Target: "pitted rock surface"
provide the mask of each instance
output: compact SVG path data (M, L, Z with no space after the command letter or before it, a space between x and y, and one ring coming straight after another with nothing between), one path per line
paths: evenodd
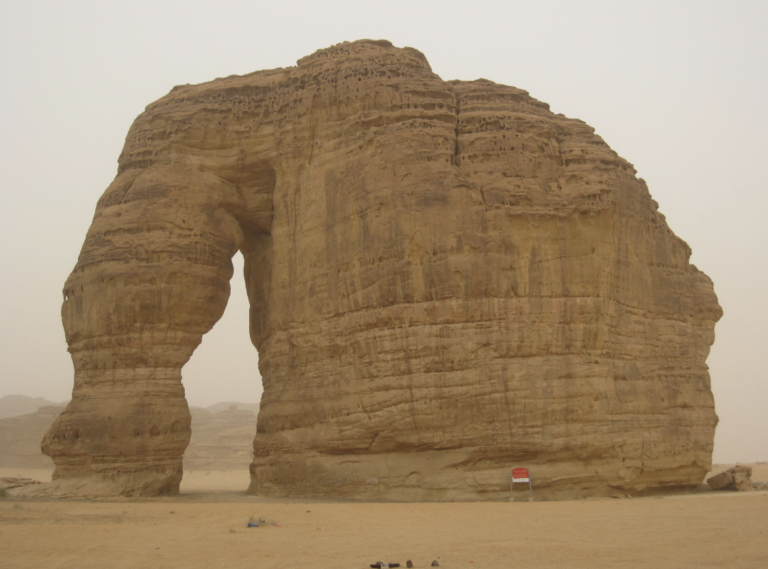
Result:
M273 496L327 496L391 500L507 499L512 465L530 467L537 497L625 494L699 485L710 467L716 417L706 360L721 313L710 279L689 262L691 249L671 231L641 178L586 123L557 114L522 90L486 81L442 81L419 51L379 41L358 41L321 50L290 67L177 87L138 116L128 134L116 178L101 198L77 264L65 286L62 316L76 375L72 401L45 437L43 449L56 462L56 482L94 492L145 495L177 492L191 419L181 383L181 368L224 311L233 270L230 258L239 250L244 255L252 341L259 353L264 390L254 447L250 492Z

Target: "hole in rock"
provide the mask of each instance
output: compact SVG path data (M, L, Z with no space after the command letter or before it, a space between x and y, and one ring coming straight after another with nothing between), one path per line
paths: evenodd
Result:
M249 305L243 273L244 261L242 254L238 252L232 260L234 272L230 282L230 296L222 317L206 335L182 370L182 381L191 414L191 438L183 457L184 480L181 489L182 493L207 488L241 490L248 484L248 466L253 458L253 440L256 433L256 419L262 392L262 382L258 367L258 352L251 342L249 331Z
M236 184L243 199L243 207L233 212L244 234L241 251L232 258L233 275L230 281L230 295L222 317L205 336L182 371L182 380L192 417L191 438L183 459L184 471L228 471L246 476L236 484L247 484L249 465L253 458L253 440L256 433L256 423L262 392L262 381L258 368L259 356L251 341L250 328L251 318L256 326L262 325L264 295L269 265L273 211L272 197L277 183L277 173L269 161L244 158L233 165L222 168L218 175L231 184ZM255 312L252 316L244 275L246 266L249 272L248 281ZM194 487L193 477L188 483L187 489Z
M249 306L243 274L243 256L238 252L233 259L234 273L230 283L231 292L226 308L222 317L204 337L189 361L182 370L182 380L189 406L206 408L219 403L236 404L259 404L262 392L262 383L258 368L258 352L251 342L249 332Z
M250 305L244 279L244 258L241 251L232 258L233 275L230 281L230 295L223 316L205 336L182 371L182 379L186 393L186 398L190 406L207 407L219 403L235 403L259 404L262 392L262 383L258 368L258 354L250 339L249 324ZM272 223L272 200L277 178L276 171L268 161L256 160L252 162L247 161L231 169L219 173L226 181L238 185L245 200L245 209L239 213L238 219L246 237L244 246L258 266L271 241L269 237Z

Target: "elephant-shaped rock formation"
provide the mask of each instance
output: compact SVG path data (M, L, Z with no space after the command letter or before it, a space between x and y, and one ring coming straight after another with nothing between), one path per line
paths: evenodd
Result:
M706 360L721 313L710 279L689 262L691 249L670 230L642 179L583 122L555 114L525 91L487 81L442 81L418 50L366 40L340 44L301 59L296 66L178 87L146 109L132 125L119 161L118 175L100 199L78 261L65 286L62 317L76 373L72 401L46 435L42 447L56 464L52 491L132 495L177 494L191 419L181 381L181 369L226 308L234 253L244 254L252 341L258 352L264 390L255 438L250 491L268 496L318 496L391 500L503 499L509 497L511 465L530 467L537 496L556 498L646 492L699 485L710 467L716 416Z

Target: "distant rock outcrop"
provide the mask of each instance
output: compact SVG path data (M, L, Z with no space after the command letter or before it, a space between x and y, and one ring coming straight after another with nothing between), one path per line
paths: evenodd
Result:
M233 254L244 253L252 342L258 349L264 389L251 468L251 492L274 496L323 496L391 500L507 499L512 465L530 467L537 497L638 493L699 485L710 468L716 417L706 362L721 311L710 279L689 262L691 248L671 231L642 178L583 122L557 114L523 90L486 81L442 81L419 51L380 41L358 41L321 50L290 67L177 87L138 116L127 135L116 178L100 199L78 261L65 285L62 316L75 371L73 399L44 438L43 447L56 464L52 489L66 482L86 491L135 495L177 493L192 422L181 382L181 368L223 312L228 298Z
M228 404L228 408L221 410L222 403L205 409L191 409L192 422L191 420L192 437L184 455L184 468L190 470L223 470L246 469L253 460L252 442L256 432L257 417L253 411L240 409L240 404Z
M253 410L258 411L258 404L250 404L226 402L212 405L206 408L192 408L192 436L184 456L184 467L188 470L229 470L247 468L252 460L252 441L256 431L256 415ZM0 467L25 468L50 468L54 466L50 458L41 452L40 441L53 422L64 409L64 405L42 407L33 413L0 420Z
M45 399L41 397L31 397L23 395L17 395L7 395L0 398L0 419L24 415L36 412L40 407L49 406L65 405L65 403L56 403Z
M53 460L41 453L40 442L54 421L64 409L65 405L55 405L51 406L43 406L31 413L0 419L0 467L35 468L53 468Z
M220 402L204 408L194 407L190 408L193 415L193 421L195 409L202 409L214 414L226 411L249 411L255 415L257 415L260 407L259 403L226 402Z

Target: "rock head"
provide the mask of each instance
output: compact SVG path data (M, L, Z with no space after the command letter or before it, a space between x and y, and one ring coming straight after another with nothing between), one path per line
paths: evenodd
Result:
M244 254L252 342L257 349L264 388L254 445L250 492L273 496L321 496L392 500L506 499L510 491L509 467L528 466L537 496L558 497L636 493L699 485L710 468L716 417L706 361L721 312L710 279L689 262L691 249L671 231L642 179L586 123L556 114L525 91L487 81L442 81L419 51L380 41L357 41L321 50L290 67L177 87L138 116L128 134L116 178L100 199L78 261L65 285L62 318L76 374L72 401L47 433L42 448L56 462L55 483L88 491L129 495L178 493L184 450L190 438L190 416L181 381L181 368L226 308L234 253Z

